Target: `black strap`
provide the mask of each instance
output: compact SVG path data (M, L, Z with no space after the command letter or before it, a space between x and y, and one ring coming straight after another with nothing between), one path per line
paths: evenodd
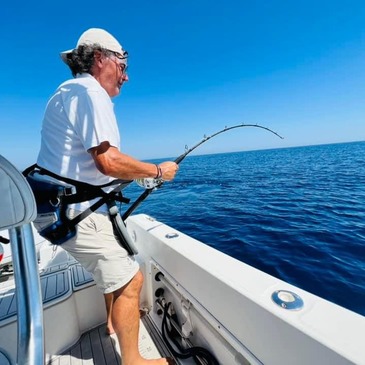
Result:
M116 201L130 203L129 199L123 197L119 192L133 181L127 180L116 179L108 183L101 185L93 185L61 176L41 167L37 164L33 164L23 171L23 175L26 176L36 169L40 174L49 176L72 185L76 187L76 192L77 193L63 196L63 203L66 205L82 202L100 197L100 199L84 211L72 219L67 218L65 208L63 211L63 219L69 228L74 228L77 224L104 204L109 201ZM113 190L107 193L101 188L107 187L117 185Z
M0 243L2 243L6 244L10 243L10 240L2 236L0 236Z
M129 199L117 196L122 189L123 187L119 185L109 193L102 192L104 193L101 199L100 199L84 211L72 219L67 219L67 225L72 228L74 227L85 218L89 215L95 211L105 203L111 200L117 200L129 203Z
M26 176L33 170L38 169L38 172L43 175L47 175L57 179L75 186L77 188L88 189L92 191L100 191L100 189L118 184L123 186L123 188L130 184L134 180L129 180L115 179L108 183L100 185L94 185L84 182L72 179L62 176L56 174L42 167L37 164L33 164L27 168L23 171L23 175Z

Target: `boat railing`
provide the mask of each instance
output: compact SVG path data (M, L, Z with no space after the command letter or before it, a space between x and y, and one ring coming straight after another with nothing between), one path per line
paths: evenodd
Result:
M37 264L37 259L31 222L35 219L37 213L35 200L30 187L21 172L0 154L0 231L8 229L12 253L17 305L18 320L17 325L17 336L18 346L16 364L35 365L44 364L44 342L42 301L40 283ZM0 344L0 358L7 358L9 365L15 361L7 357L6 349L2 349Z

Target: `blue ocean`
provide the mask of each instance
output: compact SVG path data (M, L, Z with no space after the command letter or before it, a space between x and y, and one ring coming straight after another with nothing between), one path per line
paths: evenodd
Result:
M179 173L173 182L166 183L150 195L134 213L145 213L233 257L265 272L365 316L365 142L346 143L209 155L189 156L180 164ZM125 190L125 195L133 199L144 190L133 184Z

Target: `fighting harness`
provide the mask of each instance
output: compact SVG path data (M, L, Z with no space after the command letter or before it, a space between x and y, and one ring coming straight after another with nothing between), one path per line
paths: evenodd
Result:
M60 176L35 164L22 171L32 189L37 205L37 218L36 220L38 233L55 245L60 245L75 236L76 232L76 225L93 212L104 204L107 205L114 232L120 245L131 255L138 253L123 221L120 215L116 202L125 203L129 203L130 200L124 197L121 192L131 181L116 179L106 184L100 185L93 185L68 178ZM67 211L69 205L95 199L100 198L87 209L72 219L68 218ZM110 192L105 192L103 188L115 186Z

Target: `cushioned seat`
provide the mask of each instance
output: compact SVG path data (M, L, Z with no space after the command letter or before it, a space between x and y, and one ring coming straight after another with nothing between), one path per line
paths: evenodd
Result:
M0 230L14 228L29 223L35 219L37 213L35 200L31 189L21 172L2 156L0 154Z

